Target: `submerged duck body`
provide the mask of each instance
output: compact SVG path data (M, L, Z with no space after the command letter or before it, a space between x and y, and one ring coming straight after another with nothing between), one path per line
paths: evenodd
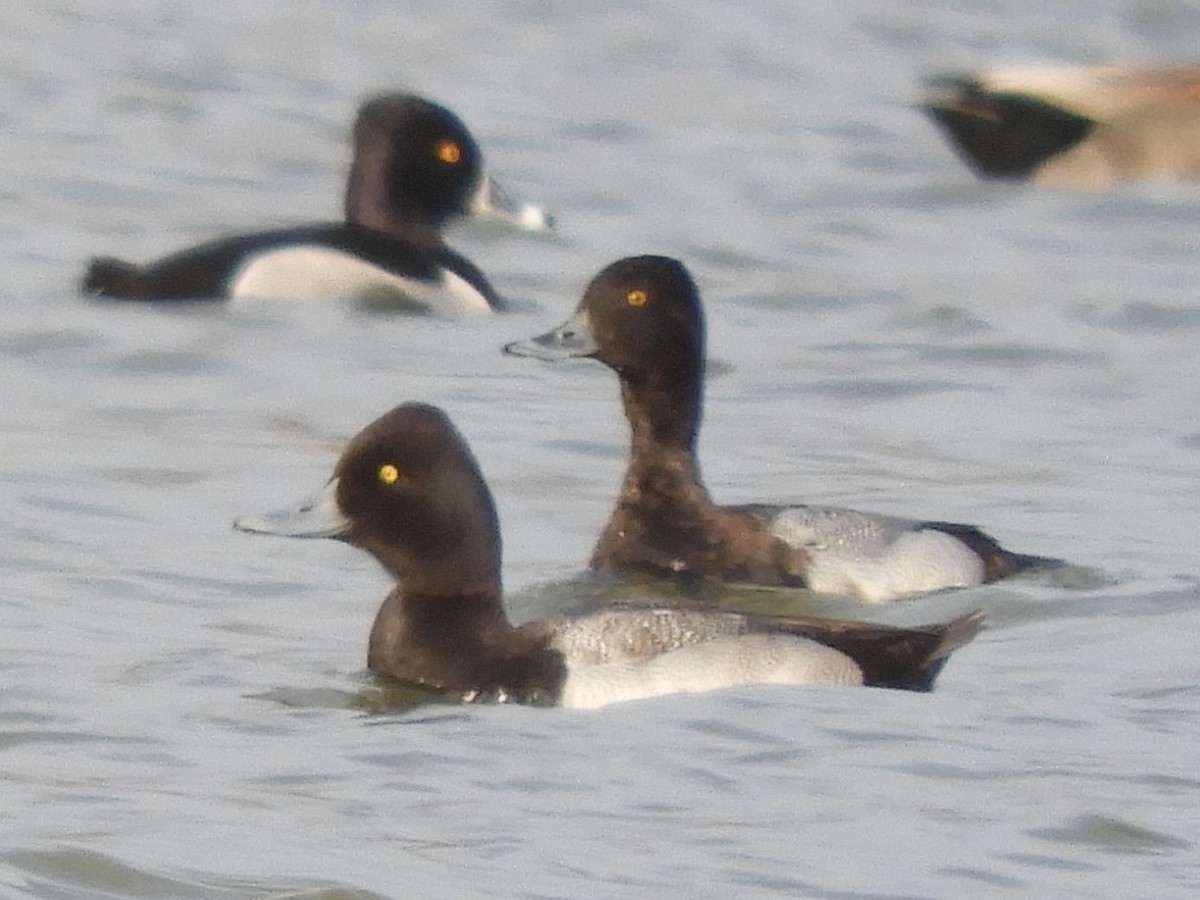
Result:
M235 522L240 530L300 537L332 537L366 549L398 580L376 616L369 640L368 666L375 673L432 688L461 700L489 699L590 708L624 700L758 683L843 684L929 690L950 653L972 639L982 625L982 613L973 613L946 624L908 629L857 622L798 618L768 619L743 614L674 607L611 607L578 617L560 616L513 627L504 610L500 574L500 538L493 500L466 443L440 409L416 403L400 406L368 426L349 443L323 492L293 511Z
M345 221L224 237L144 265L104 257L92 260L81 284L84 293L115 298L146 300L220 299L238 297L306 299L345 296L394 297L398 303L446 313L486 312L500 306L500 298L479 270L444 244L441 229L456 216L475 215L501 218L534 231L549 228L549 218L535 207L510 202L484 171L481 151L463 123L450 110L411 94L391 94L373 98L360 108L354 131L354 156L345 199Z
M713 503L700 478L695 448L702 407L705 341L703 313L697 289L683 264L665 257L647 256L622 259L603 270L589 285L573 317L557 329L529 340L507 345L506 353L549 359L590 356L618 373L625 412L632 429L630 459L615 509L592 555L591 566L598 569L634 568L728 582L801 587L881 602L923 592L978 585L1053 561L1006 551L976 527L952 523L903 519L823 506L762 504L721 507Z
M923 105L966 164L981 177L1031 181L1039 184L1078 188L1101 188L1126 179L1170 181L1200 178L1200 66L1149 68L1106 66L1066 66L990 71L935 79Z

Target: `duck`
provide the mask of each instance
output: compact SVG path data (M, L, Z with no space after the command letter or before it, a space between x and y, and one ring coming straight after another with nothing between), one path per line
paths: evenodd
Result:
M469 446L443 410L424 403L408 402L382 415L349 440L325 486L311 497L280 512L236 519L234 527L244 532L341 540L371 554L396 581L377 613L368 640L367 667L376 675L426 689L451 702L509 702L591 709L617 702L752 684L859 685L927 692L952 652L975 638L985 617L978 609L945 623L909 628L857 621L796 617L774 618L664 603L609 605L576 615L560 614L514 626L507 616L501 581L501 536L494 501Z
M981 178L1031 182L1040 185L1081 189L1103 189L1123 180L1182 181L1200 178L1200 66L1136 67L1107 65L1001 69L933 78L922 105L964 162Z
M396 306L451 315L485 313L504 307L502 299L476 265L444 244L442 230L454 217L470 215L497 219L530 231L549 231L554 219L538 206L513 200L485 171L481 150L461 119L446 107L410 93L387 93L367 99L359 108L353 132L354 155L345 195L343 222L304 225L221 237L144 265L107 257L91 259L80 284L84 295L132 300L305 299L352 297L393 302Z
M696 449L703 399L705 360L705 323L698 288L683 263L670 257L648 255L618 259L590 281L573 315L561 326L537 337L505 345L505 354L553 361L580 357L593 359L616 371L631 432L630 456L616 505L593 551L589 566L599 570L640 570L685 579L806 589L881 603L923 593L975 586L1057 561L1007 551L977 527L938 521L916 520L825 506L760 503L724 506L714 503L701 479Z

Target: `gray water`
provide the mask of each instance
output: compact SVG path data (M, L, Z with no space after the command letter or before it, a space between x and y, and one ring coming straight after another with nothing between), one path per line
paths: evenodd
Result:
M79 2L7 7L0 35L0 247L0 503L0 892L19 898L434 897L1190 897L1200 884L1197 751L1200 516L1196 273L1200 186L1127 185L1102 194L1037 191L975 182L913 106L926 74L1000 62L1184 61L1200 41L1200 12L1177 2L649 2ZM872 610L828 600L831 611L916 623L982 604L991 626L948 664L936 693L761 687L627 704L587 713L500 707L389 709L364 670L366 629L388 585L373 561L343 545L254 538L229 529L234 516L282 506L323 484L341 441L393 404L416 398L446 407L473 445L498 500L506 541L505 575L516 619L566 601L611 505L624 460L625 430L612 375L591 363L548 365L500 356L499 345L558 324L594 271L622 254L675 254L691 266L708 302L712 375L701 447L705 476L718 500L802 499L982 525L1011 548L1071 560L1070 577L1023 580ZM366 93L410 86L459 111L510 188L557 211L561 234L543 239L463 226L452 237L523 310L465 322L372 313L347 304L153 308L84 302L73 288L89 253L148 258L222 231L337 216L350 118Z

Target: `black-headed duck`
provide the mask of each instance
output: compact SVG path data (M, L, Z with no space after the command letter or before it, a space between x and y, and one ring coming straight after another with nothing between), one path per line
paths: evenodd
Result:
M501 306L501 299L477 267L444 243L441 230L455 216L474 215L502 218L532 230L549 228L549 218L536 207L516 204L505 196L484 170L481 150L461 120L446 108L411 94L384 94L361 105L354 130L354 155L345 197L345 220L224 237L143 266L110 258L92 259L81 286L86 294L137 300L221 299L235 297L306 299L362 296L391 299L416 309L451 314L483 313Z
M368 667L377 674L438 690L453 699L489 699L588 708L624 700L758 683L843 684L929 690L951 651L972 640L982 623L983 613L971 613L946 624L909 629L857 622L800 618L768 619L743 614L664 606L610 607L576 617L562 616L513 626L506 615L501 585L501 542L493 499L467 444L443 412L426 404L408 403L388 412L351 439L324 490L295 510L259 518L239 518L235 527L250 532L339 539L369 551L397 581L377 614L369 640Z
M686 268L677 260L656 256L625 258L605 268L590 282L574 315L555 331L504 347L507 353L550 360L588 356L612 368L619 377L625 412L632 429L630 458L615 509L592 555L591 566L597 569L642 569L725 582L800 587L880 602L918 593L982 584L1049 561L1008 552L974 526L906 519L823 506L762 504L718 507L710 498L697 470L696 443L702 408L705 355L704 318L698 291Z

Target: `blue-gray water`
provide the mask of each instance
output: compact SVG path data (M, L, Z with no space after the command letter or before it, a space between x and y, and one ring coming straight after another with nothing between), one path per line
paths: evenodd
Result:
M1092 195L976 183L912 106L927 73L1007 61L1175 61L1195 55L1200 15L1180 2L714 2L138 2L14 5L0 30L0 247L0 503L0 893L15 897L1004 897L1193 896L1200 883L1200 775L1197 771L1200 491L1198 240L1200 186L1131 185ZM950 662L934 695L839 689L758 688L621 705L588 714L503 707L373 713L347 705L373 688L363 669L367 628L387 585L370 559L341 545L254 538L229 529L235 515L276 507L321 485L342 439L400 400L442 404L472 442L500 504L514 614L530 615L581 569L617 488L626 440L613 377L592 363L546 365L501 357L499 345L558 323L595 269L637 251L676 254L691 266L707 297L713 363L702 449L705 475L719 500L802 499L981 524L1014 549L1067 558L1081 568L1075 581L1024 581L905 604L879 615L916 622L982 603L992 626ZM156 309L82 302L73 286L89 253L150 257L220 231L337 215L350 119L362 95L410 86L459 110L510 188L557 211L562 234L549 240L463 227L453 237L524 311L465 323L367 313L347 305Z

